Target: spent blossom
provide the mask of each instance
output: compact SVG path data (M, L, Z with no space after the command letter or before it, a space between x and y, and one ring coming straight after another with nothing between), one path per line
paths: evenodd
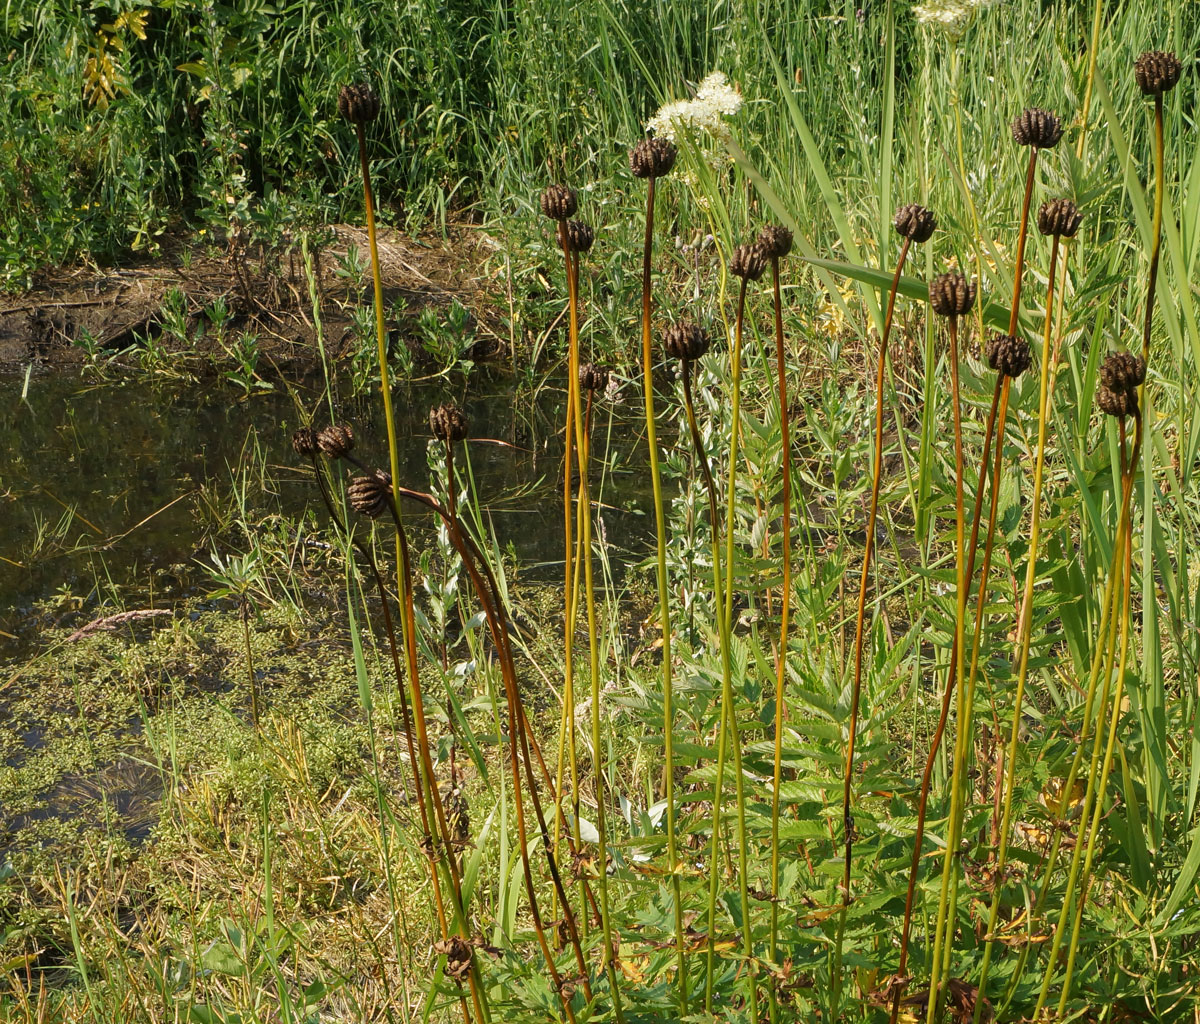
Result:
M729 82L724 73L718 71L712 73L700 82L695 97L690 100L676 101L663 105L647 123L647 128L658 136L675 141L682 130L707 134L719 141L726 141L731 133L724 119L737 113L743 102L741 95Z

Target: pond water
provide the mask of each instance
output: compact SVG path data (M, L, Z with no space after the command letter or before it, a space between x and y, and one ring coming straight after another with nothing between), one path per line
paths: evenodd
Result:
M218 516L235 506L235 491L248 477L246 519L270 514L296 517L308 506L324 511L306 464L291 451L290 434L318 408L317 425L329 420L320 379L302 379L247 397L223 381L154 384L130 379L94 384L76 376L0 377L0 541L0 662L32 654L39 630L56 621L82 625L102 603L111 612L114 596L127 608L159 606L199 593L204 578L197 561L209 557L208 535ZM456 399L471 419L469 462L483 508L502 547L512 545L525 581L555 582L561 578L561 427L565 398L562 382L550 382L531 395L516 395L509 376L495 371L476 375L472 386L452 394L445 382L397 387L394 393L403 479L422 490L428 488L428 409L442 401ZM625 400L605 404L595 426L594 454L608 463L598 497L614 568L646 553L653 538L645 475L639 472L636 387L624 388ZM366 462L386 465L387 449L380 397L375 392L337 404L339 421L353 423L358 440L355 453ZM57 595L58 620L35 606Z

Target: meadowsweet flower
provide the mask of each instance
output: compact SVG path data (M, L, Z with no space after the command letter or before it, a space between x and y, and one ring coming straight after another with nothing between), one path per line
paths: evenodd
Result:
M647 128L656 136L674 141L682 131L706 134L724 143L730 136L729 126L724 119L737 113L743 102L742 98L723 73L718 71L709 75L700 82L694 99L676 101L666 104L647 122Z
M1001 0L927 0L927 2L913 6L913 13L919 25L942 32L953 41L957 42L962 36L976 14L997 4Z

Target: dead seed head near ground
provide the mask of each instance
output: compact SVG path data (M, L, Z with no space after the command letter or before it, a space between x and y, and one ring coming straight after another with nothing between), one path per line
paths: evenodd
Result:
M372 519L379 518L387 509L392 484L390 473L377 469L368 474L354 477L347 490L347 496L350 506L357 512Z
M353 430L349 424L343 425L332 425L325 427L317 433L316 438L317 447L324 453L332 458L341 458L353 450L355 441Z
M1042 235L1070 238L1074 237L1080 227L1082 216L1074 202L1068 199L1054 199L1042 204L1038 211L1037 220L1038 229Z
M576 253L585 253L592 247L595 236L593 228L584 222L577 220L570 220L565 223L565 227L569 248Z
M677 155L676 147L669 140L657 137L640 140L630 151L630 166L634 177L652 179L664 176L673 168Z
M299 456L312 458L318 450L316 432L310 427L305 427L294 432L291 439L293 449Z
M376 119L380 111L380 98L372 87L364 82L344 86L340 89L337 102L339 113L353 124L366 124Z
M709 350L710 342L707 332L697 323L690 321L681 321L667 327L663 335L664 347L668 356L686 362L697 360Z
M1099 373L1099 378L1102 385L1113 390L1134 391L1145 382L1146 365L1142 357L1130 352L1116 352L1108 355L1102 363Z
M467 418L455 404L445 403L430 410L429 419L431 431L435 438L448 444L460 442L467 437L469 424Z
M1054 147L1062 137L1063 129L1061 121L1055 114L1040 108L1029 108L1021 112L1012 124L1012 136L1019 145L1045 149Z
M918 244L925 242L931 237L937 226L937 222L932 212L920 205L915 203L902 206L897 209L894 218L894 226L900 235Z
M540 202L542 212L549 219L562 222L573 216L577 210L577 195L575 190L560 184L552 184L543 191Z
M1180 79L1182 68L1181 62L1173 52L1161 51L1149 51L1140 55L1135 62L1134 69L1136 81L1142 93L1146 95L1160 96L1174 87Z
M791 250L793 243L793 235L791 231L779 224L769 224L761 229L757 240L765 255L769 259L780 259L786 256Z
M758 243L754 242L741 245L734 250L729 260L729 272L735 276L747 281L757 281L762 277L767 265L767 258L764 250Z
M935 277L929 288L929 299L933 311L940 316L955 317L966 315L972 310L976 294L976 286L961 273L953 272Z
M433 951L435 955L446 955L446 962L444 970L445 974L460 984L466 980L471 972L473 947L469 941L459 936L455 935L433 943Z
M1001 334L994 334L986 344L986 355L989 367L1015 380L1031 365L1032 357L1030 345L1025 339L1011 335Z
M609 381L609 371L592 363L585 363L580 366L578 376L580 388L587 391L602 391L606 389Z

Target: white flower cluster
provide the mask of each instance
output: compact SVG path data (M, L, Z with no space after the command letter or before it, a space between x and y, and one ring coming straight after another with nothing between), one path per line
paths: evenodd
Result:
M647 128L657 136L675 141L680 133L690 131L707 134L720 141L728 140L730 132L724 118L736 114L744 100L722 72L714 72L701 81L694 99L677 101L663 105L647 123Z
M913 13L918 23L924 27L942 31L951 39L955 41L960 39L976 13L983 11L997 4L1001 0L929 0L925 3L913 6Z

